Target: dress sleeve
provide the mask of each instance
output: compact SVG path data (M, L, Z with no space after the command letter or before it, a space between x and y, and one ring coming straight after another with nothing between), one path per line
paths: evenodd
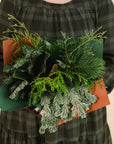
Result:
M15 15L15 9L16 11L15 5L15 1L13 0L1 0L0 5L0 38L2 36L2 32L6 30L10 25L10 23L8 19L8 13L13 15L14 17ZM2 73L3 69L3 52L2 48L3 50L2 45L2 40L0 40L0 85L1 85L3 77L3 71Z
M103 28L102 27L103 32L105 30L108 32L104 35L107 37L104 41L103 52L103 58L105 61L106 70L104 71L106 71L103 77L105 85L108 87L107 90L108 93L110 93L114 87L114 6L112 0L96 0L97 4L97 25L98 27L102 26Z

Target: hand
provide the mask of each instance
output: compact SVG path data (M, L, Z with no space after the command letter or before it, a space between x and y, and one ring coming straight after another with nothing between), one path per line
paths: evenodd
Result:
M34 110L34 111L36 115L37 117L39 113L39 108L37 106ZM41 116L43 116L44 112L43 108L40 113Z

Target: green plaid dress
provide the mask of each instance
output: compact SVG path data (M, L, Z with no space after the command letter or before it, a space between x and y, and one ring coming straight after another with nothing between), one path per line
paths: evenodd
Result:
M0 5L0 34L9 26L9 22L7 18L7 14L9 13L15 16L19 20L24 22L28 29L32 32L38 32L41 37L46 36L49 40L59 38L61 38L61 31L65 32L67 36L78 37L84 35L85 30L89 32L90 30L95 29L100 26L103 25L103 30L107 30L107 38L104 42L104 46L103 57L106 61L106 67L107 65L106 73L104 77L105 84L108 86L107 90L108 94L112 90L114 83L114 72L113 74L114 66L114 7L111 0L73 0L70 2L62 5L49 3L42 0L2 0L2 2ZM40 135L38 131L40 126L40 121L41 117L36 117L33 111L26 108L21 109L17 111L5 112L1 110L0 121L0 143L3 144L112 144L110 132L107 122L106 107L104 107L88 114L86 119L81 119L80 117L59 126L57 132L52 134L49 133L47 129L45 135ZM0 59L1 59L0 66L0 80L1 82L3 77L2 68L2 49ZM2 41L1 46L2 48Z

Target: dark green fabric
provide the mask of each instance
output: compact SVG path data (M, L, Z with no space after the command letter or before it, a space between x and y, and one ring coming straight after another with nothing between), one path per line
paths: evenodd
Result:
M104 79L105 83L109 87L108 91L110 92L113 88L114 72L113 74L114 68L114 11L114 7L111 0L73 0L69 3L64 5L59 5L47 3L42 0L2 0L2 4L0 6L0 34L8 27L9 23L7 16L8 13L12 14L27 25L28 29L33 32L38 32L42 36L47 36L49 40L54 39L61 38L60 31L66 32L67 36L80 37L84 34L84 30L89 31L98 27L102 25L104 30L108 30L106 35L108 38L104 41L103 46L103 57L106 62L107 70ZM0 143L3 144L64 144L112 144L110 130L107 121L106 107L105 107L88 114L86 119L81 119L80 117L69 122L64 124L60 125L57 132L51 135L47 130L45 135L40 135L38 131L41 121L41 116L36 117L33 111L26 108L21 109L16 111L1 111L0 120ZM1 71L0 76L2 81L2 72L1 61L0 66ZM2 41L1 43L1 49L2 47Z
M17 100L19 101L12 100L8 98L9 94L8 91L8 87L6 85L2 85L0 88L0 108L4 111L10 111L15 110L28 106L28 102L26 101L21 101Z
M103 56L103 39L102 42L97 42L93 40L93 41L88 42L88 46L90 46L92 51L98 58L102 58Z

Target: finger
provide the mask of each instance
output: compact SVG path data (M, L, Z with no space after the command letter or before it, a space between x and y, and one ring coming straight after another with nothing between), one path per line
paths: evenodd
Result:
M43 108L40 113L41 116L43 116L44 112Z
M34 109L37 113L39 110L39 108L37 107Z

